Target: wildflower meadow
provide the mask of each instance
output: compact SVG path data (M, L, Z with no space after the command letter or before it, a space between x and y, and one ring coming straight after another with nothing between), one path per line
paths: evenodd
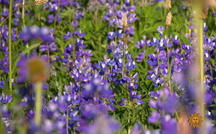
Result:
M216 134L216 0L211 0L0 0L0 134Z

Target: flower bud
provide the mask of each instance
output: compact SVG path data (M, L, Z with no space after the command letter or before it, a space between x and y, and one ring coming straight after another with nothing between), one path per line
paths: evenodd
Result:
M169 12L166 17L166 26L170 26L172 21L172 14L173 13Z

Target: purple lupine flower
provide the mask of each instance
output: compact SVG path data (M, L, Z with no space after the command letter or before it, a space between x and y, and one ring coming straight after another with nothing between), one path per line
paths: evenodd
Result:
M163 110L167 112L167 113L174 114L177 110L176 109L178 106L178 98L176 94L172 94L168 96L167 97L166 101L163 105Z
M88 97L95 96L99 95L99 97L105 97L103 98L110 97L112 94L112 89L111 91L108 87L108 85L103 85L102 81L101 81L98 79L94 79L93 81L89 83L84 86L85 90L84 88L83 93L84 97Z
M144 133L144 130L141 124L138 123L137 122L132 130L132 134L140 134Z
M73 20L71 23L72 27L78 28L79 24L80 23L76 20Z
M5 8L4 8L1 14L3 15L1 16L7 17L9 13L9 11Z
M0 87L1 89L4 88L5 84L5 82L0 80Z
M8 69L9 65L9 58L10 57L6 56L1 60L0 61L0 70L1 70L6 73L10 72L9 71L9 67Z
M118 131L120 127L118 123L112 118L105 115L100 115L95 119L94 123L88 126L87 127L85 131L84 130L84 134L98 134L96 133L100 134L98 133L103 134L112 134L114 132Z
M161 124L162 122L161 130L161 134L176 134L177 132L176 120L175 119L171 119L169 116L165 116L162 120Z
M10 103L12 100L12 96L8 96L4 94L3 93L0 97L0 103L5 104Z
M57 51L57 47L55 43L53 41L52 43L40 45L39 51L40 50L42 52L48 52L46 51L53 52Z
M47 22L49 23L53 23L54 21L54 16L52 15L48 15L48 19Z
M152 112L150 117L148 117L148 122L151 123L157 123L158 122L160 118L160 114L157 112Z
M45 42L51 42L55 39L52 38L54 37L50 35L50 31L51 32L48 28L44 27L40 28L36 26L31 26L33 27L26 27L24 28L22 33L20 35L20 39L21 37L24 41L37 40L41 40Z

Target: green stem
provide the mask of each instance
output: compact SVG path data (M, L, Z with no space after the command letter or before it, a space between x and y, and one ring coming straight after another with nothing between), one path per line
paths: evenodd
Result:
M173 92L172 85L172 59L170 62L169 51L168 49L168 84L171 92Z
M36 97L35 102L35 124L39 126L41 123L41 116L42 102L42 84L43 83L39 82L35 84L35 97L36 95L35 99Z
M129 126L127 134L131 134L131 130Z
M9 11L9 19L8 30L9 28L8 35L9 38L8 39L9 41L8 40L9 45L8 43L9 47L9 85L10 95L12 95L12 16L13 8L12 10L13 4L13 0L10 0Z
M23 5L22 8L22 16L23 26L25 26L25 0L23 0L22 5Z
M205 76L204 67L204 55L203 38L203 21L201 17L202 11L202 0L194 0L194 5L193 9L195 14L194 20L196 32L196 36L197 42L193 45L197 48L196 49L196 55L197 53L196 65L198 69L199 67L198 73L198 77L199 77L197 82L198 88L198 90L196 90L196 96L197 94L196 101L197 103L201 114L203 118L203 124L200 128L199 130L199 134L206 134L205 117L205 81L204 74ZM194 45L198 45L199 46L196 46Z

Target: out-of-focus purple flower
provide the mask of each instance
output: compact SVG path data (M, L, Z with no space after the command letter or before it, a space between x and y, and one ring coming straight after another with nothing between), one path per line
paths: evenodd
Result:
M48 23L52 23L54 20L54 16L52 15L48 15L48 20L47 21Z
M55 43L53 41L52 43L40 45L40 48L39 48L41 52L49 52L47 51L51 52L55 52L57 49L57 47Z
M176 120L169 117L170 116L165 116L162 120L161 124L162 122L161 129L161 134L177 134L177 131Z
M3 15L1 16L7 17L9 13L9 11L5 8L4 8L1 14Z
M98 79L96 79L94 80L88 84L87 83L84 87L84 89L83 93L84 97L95 97L93 96L97 97L95 96L102 97L110 97L112 94L112 90L110 90L106 84L104 85L102 81Z
M165 29L165 27L163 26L159 26L157 29L160 34L164 34L163 33Z
M84 132L84 134L113 134L115 132L119 130L120 126L114 119L106 115L99 115L92 124L89 125Z
M5 82L0 80L0 89L4 88L5 84Z
M160 118L160 114L159 113L154 111L155 112L152 112L150 117L148 117L148 122L151 123L157 123L158 122Z
M9 71L9 67L8 69L9 65L9 58L10 57L6 56L1 60L0 61L0 70L1 70L6 73L10 72Z
M80 23L76 20L74 20L71 22L72 26L73 27L77 28L79 24Z
M50 34L51 32L51 30L47 29L49 28L43 27L41 28L36 26L32 26L30 27L26 27L24 28L22 33L20 35L20 39L21 37L24 41L28 42L26 41L35 40L41 40L45 42L50 42L54 41L54 39L52 35Z
M167 112L167 113L174 114L176 111L177 106L178 108L178 98L176 94L172 94L168 96L167 97L165 103L163 105L163 110Z
M132 133L130 134L140 134L144 133L144 130L141 124L138 123L137 122L132 130Z

